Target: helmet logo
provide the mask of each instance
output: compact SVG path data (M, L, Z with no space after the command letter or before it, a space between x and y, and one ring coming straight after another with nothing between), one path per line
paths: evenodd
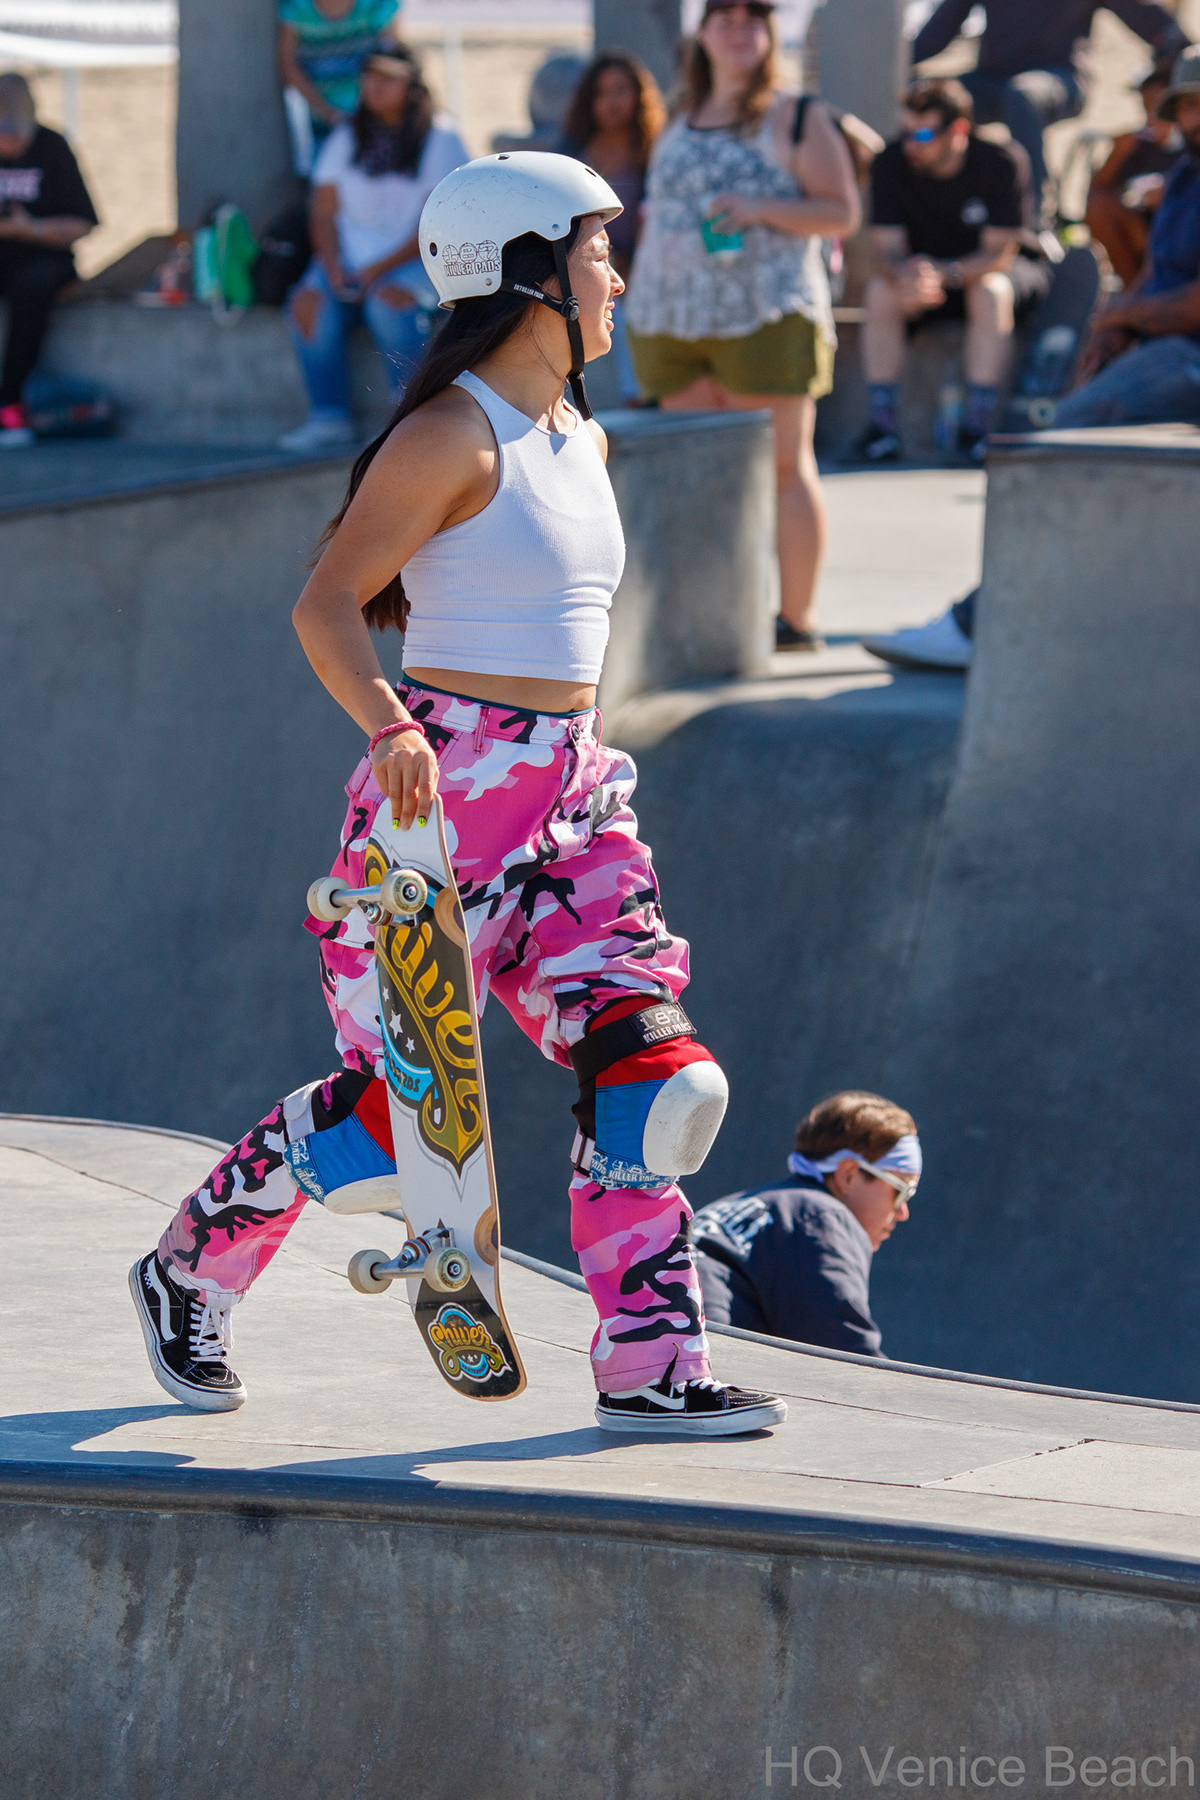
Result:
M493 240L484 240L476 243L442 244L442 266L447 277L475 277L483 275L499 275L501 271L501 249Z

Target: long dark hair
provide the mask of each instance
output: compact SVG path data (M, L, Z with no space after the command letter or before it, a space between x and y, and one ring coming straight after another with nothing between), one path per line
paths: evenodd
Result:
M573 94L561 127L564 140L582 154L595 134L594 104L601 76L611 69L619 69L627 76L634 88L637 98L631 132L633 153L637 166L644 172L654 143L665 124L666 110L660 91L649 69L635 57L622 50L599 54L584 71Z
M386 427L361 453L352 467L345 499L336 516L328 522L318 546L318 556L339 528L375 456L400 422L452 384L456 378L500 348L515 332L534 303L513 292L459 299L442 328L434 336ZM544 285L555 273L553 250L548 240L532 233L511 241L503 250L502 277L528 285ZM364 621L374 630L405 629L409 607L399 571L363 608ZM565 246L569 253L578 233L580 220L575 220Z
M411 74L403 117L397 127L387 126L359 100L351 121L355 143L354 164L361 166L371 175L416 173L432 125L434 110L433 98L424 81L421 65L415 53L404 44L390 43L379 46L377 53L409 64ZM364 73L369 68L371 56L364 61Z

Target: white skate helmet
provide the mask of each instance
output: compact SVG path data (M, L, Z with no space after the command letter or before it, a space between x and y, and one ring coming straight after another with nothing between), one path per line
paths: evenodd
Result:
M481 157L453 171L438 184L423 207L419 227L421 259L443 308L451 309L458 300L513 290L556 310L566 322L573 357L569 379L576 404L585 418L591 416L583 385L583 343L578 321L578 304L570 290L565 245L575 219L595 213L604 224L623 210L622 202L607 182L578 159L554 153L513 151ZM562 294L561 302L538 288L502 279L502 255L507 244L531 232L549 241Z

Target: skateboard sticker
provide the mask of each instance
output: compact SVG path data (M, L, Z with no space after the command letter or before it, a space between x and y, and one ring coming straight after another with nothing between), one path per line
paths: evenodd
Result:
M499 1374L508 1367L504 1354L495 1343L485 1325L478 1323L459 1303L447 1302L441 1306L428 1328L429 1341L438 1351L442 1370L451 1381L466 1378L473 1381L486 1380L490 1374Z
M444 1377L464 1393L480 1399L502 1399L520 1392L524 1386L524 1375L502 1318L495 1312L473 1280L453 1297L438 1293L422 1282L414 1313L419 1328Z

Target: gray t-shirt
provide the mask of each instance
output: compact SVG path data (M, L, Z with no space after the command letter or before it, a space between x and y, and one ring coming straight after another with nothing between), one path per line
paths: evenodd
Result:
M709 1320L777 1337L870 1356L881 1356L881 1334L870 1313L869 1280L873 1251L866 1232L846 1205L827 1192L792 1178L778 1186L725 1197L698 1211L690 1232Z

